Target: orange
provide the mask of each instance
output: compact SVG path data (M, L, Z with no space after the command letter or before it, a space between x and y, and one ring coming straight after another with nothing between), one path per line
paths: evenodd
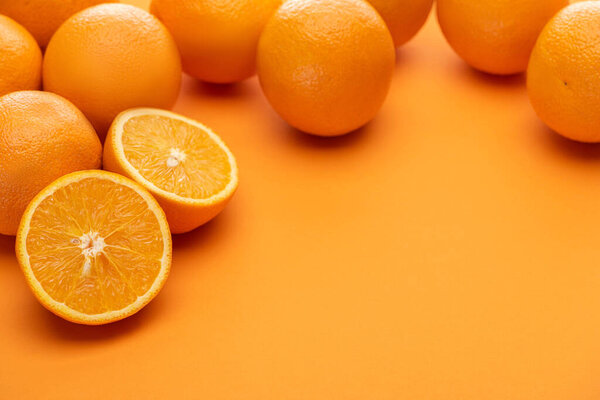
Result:
M385 99L389 89L395 64L395 49L391 35L383 20L371 5L361 0L289 0L284 3L267 23L259 43L257 58L258 75L264 92L271 105L289 124L307 133L324 136L332 136L344 134L359 128L374 118Z
M433 0L368 0L378 11L385 21L392 34L396 47L403 45L415 36L424 25L430 13L433 4Z
M26 29L13 20L0 14L0 96L18 90L23 90L38 89L41 84L42 56L41 51L31 34L26 31Z
M527 86L532 105L539 116L548 126L565 137L582 142L600 142L600 75L600 38L598 34L600 23L600 1L587 1L574 4L562 10L546 25L539 38L532 54L528 70Z
M64 319L81 324L97 325L116 321L136 313L156 296L165 283L170 269L172 252L171 238L164 213L151 195L136 183L119 175L103 171L92 170L72 173L57 180L40 192L29 205L20 224L16 242L17 258L32 291L43 306Z
M283 0L152 0L151 10L166 25L173 35L181 52L185 72L200 80L216 83L229 83L243 80L255 74L255 66L256 48L260 34L267 20Z
M22 215L27 205L40 190L62 175L75 171L101 167L102 147L93 127L79 110L64 98L51 93L35 91L20 91L0 97L0 234L15 235Z
M537 37L546 23L555 13L568 4L569 0L437 0L438 20L446 39L460 57L475 69L492 74L505 75L520 73L526 70L529 58Z
M141 108L126 111L118 116L111 127L107 139L104 154L104 167L108 170L120 173L133 179L150 191L160 203L166 214L172 233L183 233L194 229L210 220L222 211L233 195L238 185L238 170L234 156L221 139L207 127L193 120L164 110Z
M169 109L177 99L181 80L181 66L178 50L172 37L160 21L147 12L137 7L121 4L104 4L89 8L69 18L58 30L48 45L44 60L43 72L44 88L64 96L78 106L90 120L102 139L115 116L125 109L140 106L151 106Z
M65 20L73 14L86 8L92 6L102 3L112 2L112 0L16 0L0 0L0 13L9 16L21 24L35 37L40 47L44 48L48 43L52 35Z

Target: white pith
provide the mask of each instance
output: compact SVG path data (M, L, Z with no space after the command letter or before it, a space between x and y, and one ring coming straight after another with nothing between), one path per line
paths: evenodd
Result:
M169 157L167 159L166 163L167 167L172 168L176 167L177 166L182 162L184 162L187 156L183 151L177 148L171 148Z
M91 271L92 259L102 253L106 245L103 237L100 236L98 232L91 231L77 238L72 239L70 242L80 248L82 254L85 258L81 273L82 276L88 276Z

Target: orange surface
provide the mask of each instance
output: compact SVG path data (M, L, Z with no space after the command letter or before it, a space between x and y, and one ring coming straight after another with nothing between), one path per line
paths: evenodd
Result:
M377 119L361 132L333 140L309 137L291 130L269 109L254 80L224 89L187 80L176 110L207 123L225 139L238 158L241 174L240 189L224 213L211 223L193 233L175 237L172 273L163 291L147 308L126 321L103 327L82 327L63 321L42 308L28 290L13 254L13 238L0 238L0 399L48 399L107 398L257 400L274 399L347 400L597 400L600 396L600 240L600 147L576 144L550 133L538 120L527 99L523 78L491 78L469 70L444 42L432 18L423 32L401 51L391 94Z

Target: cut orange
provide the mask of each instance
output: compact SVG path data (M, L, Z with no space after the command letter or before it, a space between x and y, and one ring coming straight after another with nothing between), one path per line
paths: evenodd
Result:
M238 185L238 170L234 156L221 139L207 127L193 120L171 112L149 108L139 108L126 111L117 116L109 131L104 151L104 165L105 169L127 176L138 182L152 193L165 211L172 233L182 233L194 229L210 220L222 211L233 195Z
M137 312L153 299L163 286L170 270L172 249L171 238L165 216L155 199L140 185L122 176L104 171L91 170L72 173L60 178L41 191L30 203L21 221L16 240L17 257L30 287L43 306L64 319L81 324L96 325L117 321Z

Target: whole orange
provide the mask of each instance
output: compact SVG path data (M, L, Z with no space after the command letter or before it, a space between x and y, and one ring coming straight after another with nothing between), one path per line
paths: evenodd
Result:
M537 37L549 19L562 8L569 4L568 0L437 0L438 20L446 39L460 57L475 69L492 74L505 75L520 73L526 70L529 58Z
M582 142L600 142L600 37L598 33L600 25L600 1L584 1L572 5L559 12L546 26L540 35L532 54L528 70L527 88L531 102L539 117L551 128L565 137Z
M0 97L0 189L0 234L15 235L22 215L27 205L37 193L57 178L74 171L99 168L101 164L102 146L92 126L82 113L70 102L55 94L38 91L19 91Z
M111 2L115 0L28 0L0 0L0 13L9 16L24 26L36 39L40 47L46 47L51 37L61 24L69 17L75 13L88 7L102 3Z
M392 35L396 47L403 45L415 36L424 25L430 13L433 4L433 0L368 0L378 11L385 21Z
M255 74L256 48L260 34L267 20L283 0L152 0L151 10L168 28L175 38L182 56L184 71L197 79L215 83L230 83L243 80Z
M159 20L144 10L133 6L121 4L104 4L86 9L69 18L57 31L48 45L44 59L43 72L44 88L67 98L83 111L103 139L114 117L123 110L140 106L171 108L178 96L181 79L181 66L179 54L173 38Z
M21 25L6 16L0 15L0 96L18 90L38 89L41 84L42 58L41 51L34 39Z
M323 136L341 135L360 128L376 115L387 95L395 65L395 50L392 38L383 20L371 5L362 0L287 0L268 22L260 39L257 56L257 68L261 85L267 98L275 110L291 125L305 132Z

